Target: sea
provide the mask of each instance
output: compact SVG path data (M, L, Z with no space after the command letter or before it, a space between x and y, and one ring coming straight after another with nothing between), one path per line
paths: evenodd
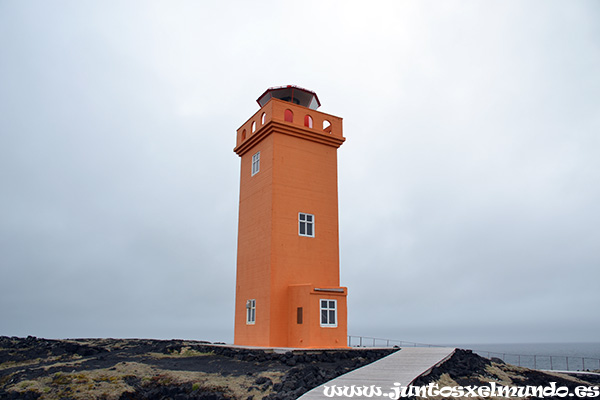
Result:
M498 358L507 363L524 367L545 370L586 371L600 371L600 341L591 343L522 343L500 344L455 344L451 346L466 349L470 349L481 356Z

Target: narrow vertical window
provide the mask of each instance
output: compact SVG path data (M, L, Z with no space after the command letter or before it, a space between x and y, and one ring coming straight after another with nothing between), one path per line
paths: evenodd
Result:
M261 116L261 125L264 125L266 120L266 113L263 112Z
M247 300L246 306L247 312L247 324L255 324L256 318L256 300L254 299L250 299L252 300Z
M299 236L315 237L314 216L315 215L303 213L299 213Z
M303 308L301 307L297 307L297 324L303 324Z
M304 120L304 124L306 127L313 128L313 120L311 116L310 115L306 115Z
M284 112L284 120L287 122L293 122L293 112L291 110L287 109Z
M260 152L258 152L252 156L252 176L259 172L260 168Z
M320 301L321 321L320 325L323 327L337 327L337 300L321 299Z

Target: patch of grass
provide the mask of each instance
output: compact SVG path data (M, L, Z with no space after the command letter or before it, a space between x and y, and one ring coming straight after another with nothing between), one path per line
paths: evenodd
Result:
M161 374L154 376L150 378L150 382L154 383L158 385L170 385L174 383L175 379L171 376L165 373L161 373Z
M32 381L23 381L13 385L8 389L18 392L23 393L27 391L33 391L41 394L40 400L56 400L60 399L87 400L95 399L118 400L122 393L126 391L131 391L132 389L123 379L126 375L121 374L108 370L91 370L74 373L65 373L59 372L47 377L41 377Z
M50 392L50 388L47 388L48 390L44 391L46 386L40 383L39 380L25 380L6 387L7 390L19 393L23 393L30 392L37 393L41 394ZM42 397L41 399L47 399Z
M8 361L1 364L0 365L0 370L3 370L16 367L21 367L33 365L40 363L43 360L39 358L34 359L22 361Z
M191 349L187 347L183 347L179 353L180 357L186 357L207 356L212 356L215 354L213 350L206 352L201 352L197 350Z
M23 390L28 388L30 386L34 384L34 382L32 381L21 381L18 385L19 388Z
M279 383L284 374L280 372L263 372L256 376L241 375L237 376L233 375L222 375L218 373L190 372L191 371L169 371L169 375L178 383L191 382L193 390L199 390L201 389L215 391L224 393L234 399L244 399L254 395L254 399L258 400L272 393L272 386L263 391L256 386L255 381L259 376L265 376L272 380L273 383Z
M486 371L490 376L485 376L490 380L494 379L498 383L504 386L512 386L513 382L509 373L499 367L496 363L492 363L486 367Z
M89 382L90 380L86 374L82 373L78 373L78 374L73 375L73 383L80 384L84 384Z
M53 375L51 383L53 385L67 385L71 383L72 379L70 375L59 372L58 372Z
M116 383L122 380L122 378L117 376L112 376L102 375L94 379L95 382L99 382Z
M153 352L147 354L156 359L175 358L183 358L196 357L211 356L215 354L211 351L212 352L201 352L193 349L189 350L184 350L180 351L173 351L168 354L162 353L157 353Z
M149 353L155 358L178 358L191 357L210 356L215 355L214 351L209 351L203 352L193 349L188 346L184 346L179 350L169 350L169 354L161 353Z

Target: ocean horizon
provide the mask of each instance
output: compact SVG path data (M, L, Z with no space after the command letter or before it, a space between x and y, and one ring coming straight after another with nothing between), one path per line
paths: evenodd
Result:
M450 346L465 349L469 349L484 357L494 357L499 358L510 364L523 366L528 368L562 370L600 370L600 342L589 342L587 343L501 343L453 344Z

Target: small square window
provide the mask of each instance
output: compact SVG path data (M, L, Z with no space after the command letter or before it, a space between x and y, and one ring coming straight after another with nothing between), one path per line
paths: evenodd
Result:
M313 237L315 236L314 215L310 214L303 213L299 213L299 236Z
M337 327L337 300L333 300L321 299L320 302L321 327Z
M256 318L256 300L254 299L250 299L252 300L247 300L246 306L247 312L247 324L255 324Z
M259 172L260 168L260 152L258 152L252 156L252 176Z

